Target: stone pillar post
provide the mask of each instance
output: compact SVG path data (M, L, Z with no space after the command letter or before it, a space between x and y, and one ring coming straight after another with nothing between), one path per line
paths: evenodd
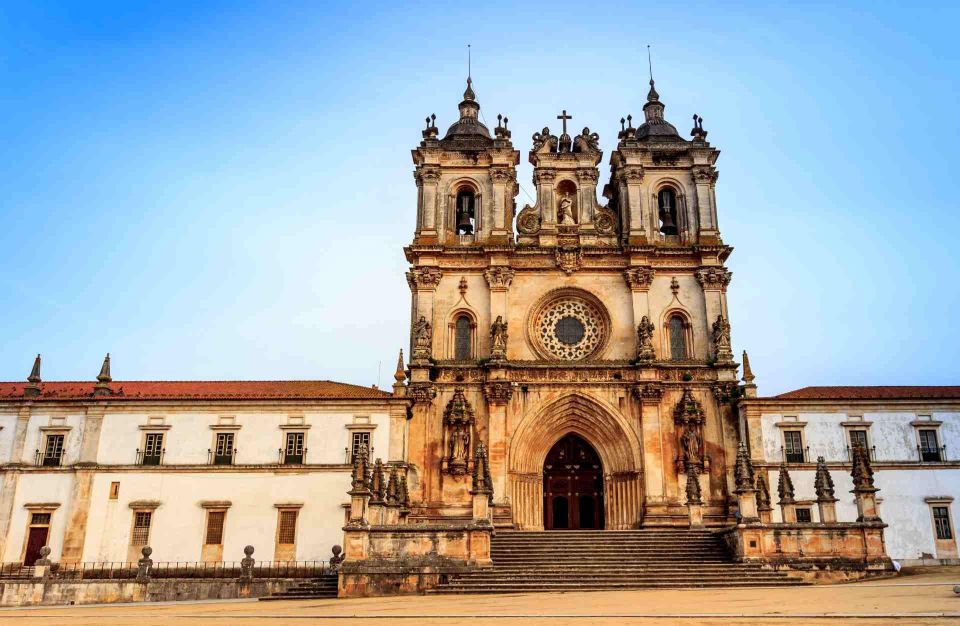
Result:
M826 464L824 457L820 456L817 460L817 466L814 485L817 497L819 515L821 523L830 523L837 522L835 504L837 500L834 496L834 485Z
M415 175L420 188L420 230L418 238L427 242L437 240L439 229L443 227L443 221L438 214L438 210L440 171L438 166L423 166Z
M484 395L487 402L489 422L488 440L489 450L489 468L492 479L492 488L495 493L501 494L501 502L506 502L507 484L507 469L506 458L507 454L506 435L506 427L508 407L513 391L512 383L503 380L485 383Z
M703 527L703 522L701 488L699 480L699 473L695 465L691 463L687 465L686 500L689 517L690 528Z
M368 507L371 496L370 484L371 478L368 466L368 452L366 446L362 445L353 460L352 479L352 488L348 493L351 497L351 501L349 527L362 527L370 525L367 518L368 512Z
M718 175L715 169L710 166L694 166L693 171L696 193L695 207L700 228L699 234L701 238L716 241L719 234L716 222L716 215L713 204L713 191Z
M541 223L539 233L539 245L544 246L555 247L557 243L557 220L553 186L556 176L554 170L544 169L537 169L534 175L537 188L537 198L540 211Z
M639 404L640 427L642 438L644 465L643 480L643 494L646 501L661 504L665 502L666 492L664 482L664 468L668 461L664 457L661 436L660 409L663 393L663 385L657 382L648 382L635 385L633 389L633 397Z
M645 316L650 324L654 323L650 318L648 295L655 273L654 268L647 266L637 266L624 271L624 279L631 290L633 319L631 325L635 330ZM643 347L638 345L637 352L639 360L650 362L654 360L656 355L641 357L639 353ZM651 339L656 337L657 333L653 331Z
M641 188L644 172L643 167L639 165L621 167L619 174L620 197L627 199L627 221L625 230L628 234L629 244L644 244L652 234L648 220L644 217L643 194Z
M244 557L241 561L241 570L240 577L241 581L248 581L252 580L255 560L252 556L255 550L251 544L244 547Z
M715 323L721 315L724 320L728 319L725 295L733 274L722 267L712 267L699 270L694 274L704 293L706 319L711 324ZM726 364L733 364L733 355L729 351L729 345L725 345L722 354L713 354L719 363ZM715 352L719 346L713 346ZM726 338L729 342L729 332Z
M514 168L502 166L491 168L491 178L493 185L493 194L491 211L492 221L490 233L495 240L508 241L512 238L512 224L507 224L507 205L512 199L510 191L515 182L516 177Z
M153 562L151 558L152 550L151 546L146 546L141 549L142 558L138 559L138 568L136 582L145 584L150 582Z
M749 523L759 521L757 501L757 490L754 484L754 472L745 443L741 440L738 449L734 471L735 479L736 493L738 500L738 506L742 523Z
M756 497L758 513L761 523L767 524L771 523L771 513L772 511L770 495L766 477L766 470L762 470L757 476L756 481Z
M851 472L854 488L851 492L855 495L858 512L857 522L876 522L881 521L878 512L875 493L880 490L874 486L873 471L870 464L869 457L865 449L858 445L853 448L853 460Z
M11 464L17 466L21 466L29 464L32 460L26 461L24 459L26 444L27 427L31 416L31 403L26 403L19 408L13 438L13 447L11 457Z

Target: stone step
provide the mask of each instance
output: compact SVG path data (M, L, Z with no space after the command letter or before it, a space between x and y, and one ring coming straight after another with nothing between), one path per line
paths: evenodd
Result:
M511 593L556 592L604 591L640 589L673 589L696 588L777 587L793 586L807 584L788 579L750 582L692 582L681 584L657 582L643 582L620 584L592 584L588 585L575 583L567 584L543 584L535 586L519 586L512 584L496 585L458 586L446 585L435 588L429 593L449 594L472 593Z

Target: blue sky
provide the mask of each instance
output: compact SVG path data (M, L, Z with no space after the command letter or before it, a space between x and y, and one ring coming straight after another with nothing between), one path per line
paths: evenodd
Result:
M417 144L424 116L435 111L442 129L453 121L463 88L466 44L472 43L474 84L486 120L506 113L521 153L519 204L530 201L529 136L565 109L600 135L607 162L622 115L640 116L647 88L645 45L653 45L655 78L668 117L685 133L695 111L721 153L718 198L722 237L735 247L729 301L735 349L747 348L763 395L814 384L958 384L960 342L957 234L960 230L960 195L954 190L960 159L956 112L960 93L957 3L896 5L635 3L455 3L422 5L172 1L136 7L133 3L10 3L0 13L0 312L0 380L23 380L37 351L44 354L44 379L93 379L107 350L117 379L333 379L362 384L389 383L397 351L405 342L410 304L401 247L410 241L416 212L409 150Z

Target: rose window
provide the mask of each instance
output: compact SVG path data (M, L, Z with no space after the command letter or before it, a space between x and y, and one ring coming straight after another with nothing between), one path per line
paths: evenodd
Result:
M595 304L576 297L564 297L548 303L541 309L534 324L537 339L541 348L553 358L564 360L578 360L592 355L603 342L605 335L604 315Z

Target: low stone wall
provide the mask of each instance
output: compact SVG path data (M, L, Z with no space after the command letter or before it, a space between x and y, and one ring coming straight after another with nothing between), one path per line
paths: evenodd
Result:
M143 583L132 580L116 581L102 580L80 581L0 581L0 607L138 602L251 598L260 597L283 591L288 587L303 581L294 579L255 580L242 582L235 579L208 580L188 579L162 579Z
M834 522L830 523L764 523L742 524L719 532L726 542L732 556L736 561L758 563L810 582L835 582L861 579L869 576L886 574L893 571L893 564L886 554L883 532L886 525L881 522L868 522L848 523Z

